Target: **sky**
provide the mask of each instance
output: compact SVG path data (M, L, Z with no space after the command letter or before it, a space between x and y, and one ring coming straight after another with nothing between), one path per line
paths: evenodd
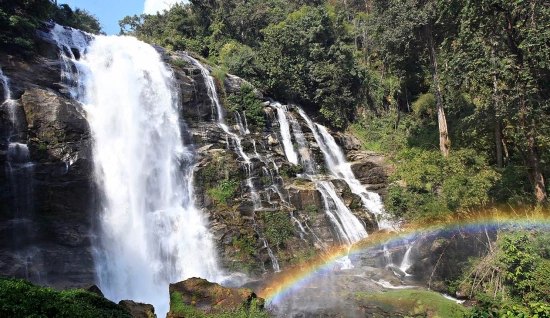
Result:
M179 2L183 2L180 0L58 0L58 4L67 3L73 10L77 8L83 9L96 16L101 24L103 31L110 35L119 33L120 29L118 21L123 19L127 14L131 16L135 14L139 15L143 13L153 14L168 8L173 4Z

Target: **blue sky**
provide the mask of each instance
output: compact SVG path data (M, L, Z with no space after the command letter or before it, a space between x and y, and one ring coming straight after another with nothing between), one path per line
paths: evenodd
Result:
M58 4L67 3L72 9L79 8L84 9L97 17L102 25L103 30L108 34L118 34L120 29L117 22L126 16L135 14L139 15L145 12L151 14L167 8L174 3L183 1L179 0L58 0Z

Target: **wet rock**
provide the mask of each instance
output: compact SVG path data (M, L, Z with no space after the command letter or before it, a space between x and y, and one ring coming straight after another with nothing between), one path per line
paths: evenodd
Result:
M102 297L104 297L104 295L103 293L97 285L93 284L89 285L87 285L80 288L86 291L93 293Z
M143 303L137 303L131 300L121 300L118 304L130 312L134 318L156 318L157 316L155 313L154 307L152 305Z
M192 307L197 311L207 314L214 314L224 312L235 312L241 308L248 309L251 305L253 300L256 300L256 304L261 308L263 307L263 299L258 297L250 288L236 288L224 287L218 284L209 282L207 280L199 278L191 278L181 282L169 285L169 291L171 296L170 311L167 316L172 318L187 317L174 310L174 301L181 302L186 305Z
M335 139L340 146L345 150L347 151L356 150L360 150L362 147L362 142L356 137L352 135L348 134L340 134L342 133L335 135Z
M324 207L323 202L321 195L312 182L304 179L298 179L301 181L299 183L295 182L291 185L288 188L290 199L290 203L294 206L299 210L315 209L315 211L322 211Z

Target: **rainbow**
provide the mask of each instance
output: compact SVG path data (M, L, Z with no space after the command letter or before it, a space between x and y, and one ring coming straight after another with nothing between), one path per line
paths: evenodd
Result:
M400 232L378 233L372 234L364 240L357 243L350 247L333 248L314 260L302 263L294 267L273 275L262 289L257 291L258 296L264 298L267 303L276 304L314 280L319 276L335 270L339 266L343 258L363 254L369 251L380 250L385 246L394 246L403 245L404 240L411 241L421 236L429 236L433 235L449 237L458 233L482 233L481 231L493 231L498 230L510 232L520 230L546 229L550 231L550 218L546 212L536 211L524 212L521 216L517 214L499 214L494 211L490 213L481 213L476 217L453 221L441 222L430 225L411 225L404 227Z

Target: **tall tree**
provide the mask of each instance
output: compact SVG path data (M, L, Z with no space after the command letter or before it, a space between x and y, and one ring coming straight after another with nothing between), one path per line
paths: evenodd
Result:
M487 109L494 118L495 134L495 142L497 146L497 164L502 166L502 149L500 145L505 146L504 139L516 150L526 167L536 201L542 203L548 201L542 155L549 150L550 88L550 33L547 27L550 23L550 3L542 0L518 1L484 0L467 2L463 7L460 16L461 27L458 36L449 46L456 75L462 78L462 84L480 101L479 106L483 109Z
M383 54L384 61L398 69L406 67L402 64L407 58L418 54L427 56L431 77L431 85L435 99L438 117L439 140L440 150L443 156L449 156L450 142L440 83L440 71L438 65L438 51L443 25L439 13L436 0L373 0L373 7L376 18L373 20L377 34L378 43Z
M359 79L353 57L352 45L348 44L352 41L334 11L333 7L328 6L311 7L306 6L291 14L282 22L270 26L263 30L264 36L260 51L260 58L266 69L267 75L263 82L267 90L278 98L299 102L307 105L320 107L320 111L324 118L334 126L341 127L346 125L352 113L359 84Z

